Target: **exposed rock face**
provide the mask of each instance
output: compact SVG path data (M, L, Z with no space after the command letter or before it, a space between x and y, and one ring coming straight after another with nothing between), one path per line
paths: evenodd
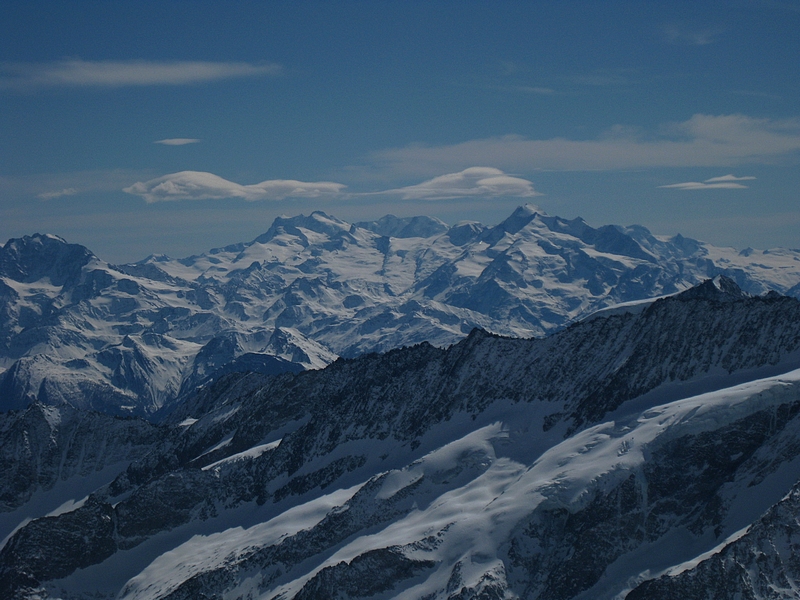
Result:
M81 276L82 269L97 258L84 247L76 244L69 244L59 236L35 234L18 239L11 240L0 249L0 272L11 280L24 283L30 283L46 279L54 286L62 286L68 283L77 283Z
M631 600L685 598L689 600L738 598L747 599L776 598L796 598L800 589L800 525L797 517L800 512L800 487L796 484L785 497L748 528L745 534L729 543L698 564L691 564L655 579L646 581L635 588L627 597Z
M73 573L76 569L101 562L113 554L117 549L114 537L113 511L109 505L97 503L90 500L80 508L57 517L45 517L34 521L19 531L3 548L3 561L14 565L14 569L4 569L0 581L0 592L4 598L12 598L19 595L25 595L42 580L57 579ZM37 552L36 548L59 549L56 554L49 552Z
M251 242L236 244L177 261L159 255L131 265L108 265L86 249L53 236L37 235L9 241L0 251L0 410L19 409L34 401L126 415L163 416L179 401L228 371L248 369L266 373L323 367L336 359L428 342L440 348L458 342L476 327L502 335L529 337L551 333L601 308L679 292L710 278L724 275L748 294L761 295L769 290L796 294L800 281L797 252L788 250L752 251L742 254L683 238L659 239L642 227L589 227L584 221L552 217L531 206L523 206L495 228L467 222L448 228L436 219L386 217L374 222L351 224L321 213L276 220L266 233Z
M36 403L22 411L0 414L0 461L3 465L0 475L0 512L13 511L28 502L37 491L50 491L58 483L78 477L84 478L108 468L122 470L132 461L142 458L162 437L164 430L139 420L116 418L101 414L79 411L68 406L52 407Z
M394 588L396 584L410 578L419 572L434 567L436 562L408 559L398 548L382 548L368 551L358 556L348 563L341 562L333 566L326 567L320 571L293 597L297 600L313 600L321 597L340 599L370 597Z
M446 350L427 344L335 362L323 370L273 376L254 373L221 375L176 409L159 428L134 419L102 417L106 448L131 448L131 464L122 472L109 470L86 498L13 524L0 554L0 581L6 598L221 598L509 598L544 599L716 597L790 597L797 583L795 507L800 469L800 301L782 296L750 297L729 280L718 279L687 292L656 301L600 313L543 339L510 339L478 331ZM3 431L19 430L40 441L69 434L69 447L86 454L97 432L78 429L78 411L54 428L53 408L37 404L13 417ZM38 502L43 491L28 483L27 497L4 492L13 516ZM83 471L76 464L60 471L61 480L79 481ZM121 464L109 458L89 464Z

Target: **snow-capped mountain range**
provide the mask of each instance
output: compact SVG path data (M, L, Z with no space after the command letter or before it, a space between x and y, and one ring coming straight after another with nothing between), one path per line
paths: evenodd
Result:
M3 474L0 516L0 597L139 600L211 598L269 600L348 598L452 600L483 599L795 598L800 587L798 508L800 485L800 300L774 293L750 297L729 278L718 277L674 295L602 311L540 339L517 339L477 330L447 349L425 344L336 361L324 369L271 376L253 372L223 374L186 398L161 424L38 403L0 415L0 455L17 469Z
M247 370L271 373L323 367L336 359L426 342L442 348L461 340L474 328L516 337L543 336L600 309L678 292L723 273L754 296L771 291L800 296L800 252L792 250L736 251L677 236L668 239L655 236L642 227L590 227L581 219L563 220L527 204L494 228L471 222L449 227L437 219L384 217L378 221L350 224L322 213L277 219L266 233L253 240L179 260L156 255L138 263L111 266L87 250L50 234L9 240L0 250L0 410L21 408L33 401L100 410L112 414L156 415L169 411L182 398L226 372Z

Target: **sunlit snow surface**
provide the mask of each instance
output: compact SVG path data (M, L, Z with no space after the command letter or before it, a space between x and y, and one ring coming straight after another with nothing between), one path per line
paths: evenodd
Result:
M616 305L634 311L636 307L623 303L675 293L725 271L752 294L770 291L795 293L800 282L800 252L789 250L733 250L684 239L654 237L642 227L590 227L582 221L550 217L531 205L518 208L506 221L492 228L469 222L449 229L431 219L397 237L370 230L367 224L353 225L320 212L276 220L268 232L256 239L179 260L155 255L137 264L113 266L91 255L75 279L56 286L48 275L33 282L0 275L8 325L4 332L16 352L0 357L0 375L15 366L17 390L46 390L47 401L125 414L151 415L183 393L191 391L217 368L246 353L275 356L317 370L336 359L426 342L443 348L462 339L475 327L514 337L542 336L596 311ZM55 237L33 236L25 242L30 246L67 243ZM1 398L5 409L23 407L23 391L16 399ZM36 263L35 268L46 273L48 265Z
M506 416L462 436L453 434L458 428L444 423L429 434L447 442L410 465L384 473L374 500L384 500L411 488L415 508L399 519L378 529L357 536L304 568L294 569L269 589L259 589L258 574L251 573L228 592L230 597L251 593L254 598L290 598L325 567L347 562L371 549L399 546L408 558L435 561L436 567L396 588L391 596L408 600L443 591L456 563L460 563L463 586L475 585L486 572L503 573L503 547L513 530L534 512L559 506L576 513L592 498L594 489L610 489L643 467L644 458L673 439L714 430L752 414L797 400L800 395L800 369L786 374L632 412L624 406L608 420L547 448L556 438L519 425L517 419L536 421L537 404L499 408ZM339 510L361 485L318 497L250 528L233 527L212 535L197 536L161 556L126 584L121 599L141 600L162 598L194 574L224 567L235 568L237 561L257 548L273 545L301 530L315 527L329 511ZM610 598L627 589L632 581L681 564L713 549L720 541L697 539L682 547L671 538L619 558L608 570L605 578L581 597ZM778 487L769 476L750 496L749 512L763 511L780 498ZM726 530L733 540L740 528L734 509ZM264 446L250 452L267 451ZM244 455L230 458L244 461Z

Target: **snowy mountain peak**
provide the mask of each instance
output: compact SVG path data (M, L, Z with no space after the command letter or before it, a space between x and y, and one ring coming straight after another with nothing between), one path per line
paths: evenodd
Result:
M0 250L0 275L19 282L31 282L48 277L53 285L63 285L67 280L78 276L82 267L88 264L95 257L86 247L76 244L70 244L60 237L53 234L37 234L9 240Z
M302 228L316 233L334 237L350 231L350 224L329 215L321 211L314 211L309 216L301 215L293 217L277 217L266 233L255 239L253 243L267 243L279 235L284 234L297 235Z
M721 292L730 296L741 298L750 297L737 284L734 280L724 275L718 275L711 280L714 286Z
M694 299L701 298L721 302L729 302L750 297L750 295L743 291L734 280L724 275L717 275L716 277L707 280L679 294L679 297L683 299Z
M315 369L335 359L428 342L441 348L457 342L476 327L501 335L528 338L554 332L601 309L677 293L710 278L723 274L750 295L763 295L770 289L800 296L799 251L754 252L751 257L684 238L674 241L658 238L642 227L591 226L582 220L547 216L534 206L526 204L495 228L468 221L447 229L441 221L426 217L385 217L373 222L351 224L322 212L276 219L267 233L253 242L239 243L180 260L155 255L140 263L112 266L94 257L87 249L48 235L12 240L0 251L0 408L20 407L35 398L127 414L151 414L226 368L224 364L254 365L267 353ZM737 291L720 278L713 289L692 293L737 296Z
M696 240L682 236L681 234L677 234L668 240L677 248L686 255L694 254L703 251L702 244ZM746 254L741 256L747 256Z
M475 240L486 230L485 226L478 222L472 221L464 221L457 224L448 230L447 235L451 243L460 247L465 245Z
M67 241L61 237L54 234L47 233L45 234L35 233L32 235L26 235L21 238L13 238L8 240L4 247L7 250L15 248L19 249L29 245L36 245L41 246L45 244L50 244L54 243L58 244L67 245Z
M354 223L355 227L363 228L385 237L404 238L422 237L427 238L446 232L448 228L447 224L438 219L425 216L418 216L401 218L388 214L375 221Z
M161 253L154 253L139 261L134 264L144 264L162 262L167 262L172 260L168 255Z
M541 216L547 216L547 214L537 205L530 203L525 203L524 205L520 205L512 214L512 216L518 215L517 216L525 214L532 216L538 215Z
M494 229L511 234L516 234L535 219L538 217L548 216L540 210L540 208L532 204L526 204L519 207L506 219L502 222Z

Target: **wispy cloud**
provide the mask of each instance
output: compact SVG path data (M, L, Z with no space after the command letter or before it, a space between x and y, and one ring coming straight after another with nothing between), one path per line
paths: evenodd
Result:
M0 63L0 88L24 90L59 87L98 87L115 88L131 86L184 85L236 78L278 75L281 71L281 66L271 63L216 62L198 61L148 61L140 60L118 61L86 61L79 58L45 63Z
M267 200L281 200L287 198L313 198L339 195L346 186L342 184L330 182L304 182L293 180L271 180L251 185L241 185L208 172L184 171L163 176L144 182L138 182L122 190L128 193L141 196L148 203L168 201L240 198L248 201Z
M694 28L672 23L664 27L664 35L669 43L679 45L700 46L714 43L723 31L721 28Z
M9 176L0 175L0 198L17 199L37 198L47 200L63 197L79 195L83 196L117 192L132 181L143 180L152 177L157 173L147 170L117 169L100 170L48 173L32 173L23 175Z
M441 146L416 145L379 151L369 157L370 163L380 171L403 176L431 176L444 172L454 172L476 164L491 164L508 172L530 172L534 170L604 170L657 167L721 167L750 163L762 163L796 155L800 149L800 119L781 120L759 119L737 114L717 116L698 114L684 122L668 124L649 134L623 127L616 127L596 139L580 140L557 138L536 140L514 135L465 141L457 144Z
M201 142L201 139L190 138L170 138L156 141L153 143L162 145L173 146L179 146L191 144L195 144Z
M76 195L78 192L78 190L74 188L65 188L58 191L44 192L36 195L38 198L46 200L54 199L59 197Z
M660 188L670 188L684 190L730 189L746 189L749 187L738 182L740 181L757 179L754 176L748 176L738 177L731 174L722 176L714 177L701 182L686 182L660 186Z

